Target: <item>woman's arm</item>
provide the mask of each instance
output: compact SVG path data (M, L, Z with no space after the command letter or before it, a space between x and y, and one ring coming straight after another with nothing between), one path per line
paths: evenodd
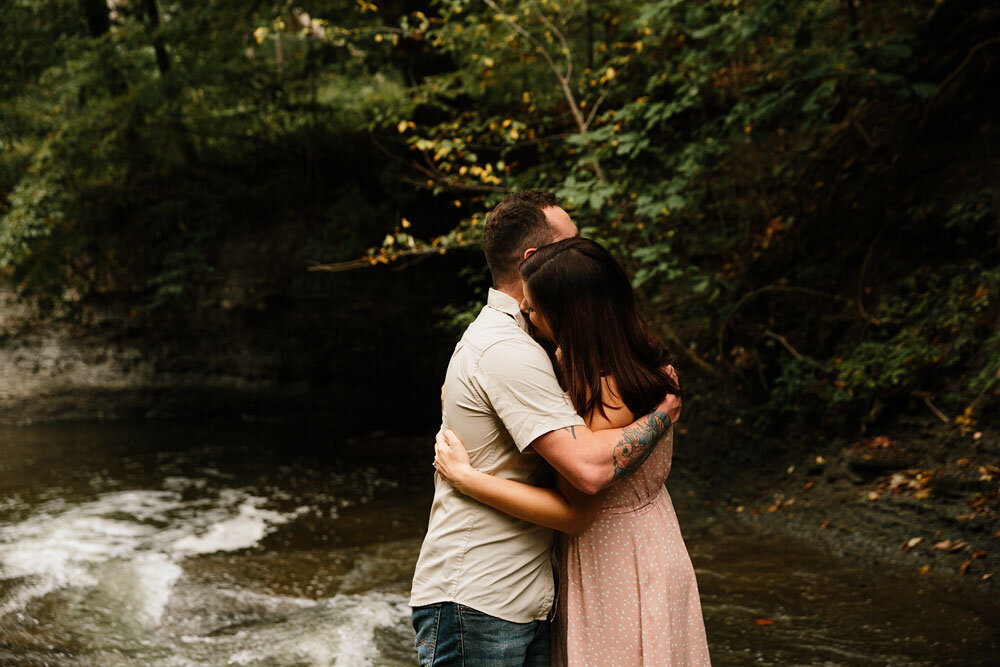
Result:
M437 434L435 464L439 473L462 493L514 517L577 536L591 523L601 504L603 494L591 495L583 493L557 473L557 489L538 487L476 471L471 467L465 447L452 431ZM614 381L607 377L604 383L605 416L598 413L587 415L585 419L591 430L619 428L632 422L635 416L620 402Z
M511 516L573 535L578 535L587 527L600 506L600 496L590 496L578 491L560 477L556 489L534 486L513 480L496 477L471 468L466 448L451 430L437 433L435 451L435 466L438 472L462 493Z

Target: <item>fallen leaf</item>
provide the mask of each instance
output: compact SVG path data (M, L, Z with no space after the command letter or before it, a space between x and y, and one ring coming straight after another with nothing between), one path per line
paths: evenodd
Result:
M874 501L878 500L879 496L878 492L872 491L867 494L867 499L870 501Z
M924 575L928 574L931 570L931 566L929 565L923 565L919 570L920 575Z
M930 497L931 493L930 488L922 488L915 491L913 495L914 499L926 499Z
M979 481L991 481L996 477L1000 476L1000 468L987 464L979 466L977 470L980 474Z
M996 531L998 532L994 533L993 537L997 539L1000 539L1000 531Z
M960 467L967 467L971 462L971 460L967 458L960 458L956 460L956 464Z
M944 550L950 552L954 552L959 550L968 546L967 542L960 540L946 540L935 543L931 550Z
M822 529L826 529L831 525L831 521L829 520L824 520L821 524L820 528ZM1000 537L1000 535L997 536Z
M989 580L993 575L993 573L988 573L981 576L982 580L985 581Z
M988 552L984 550L980 550L982 551L977 551L972 553L971 555L971 559L984 558L988 555Z
M901 549L907 553L920 543L923 539L923 537L915 537L908 540L902 545Z
M809 491L814 486L814 482L813 481L810 481L806 482L803 488L804 491Z
M761 618L754 621L757 626L768 626L773 625L776 621L769 619L765 619Z
M886 448L890 447L892 443L890 438L886 436L879 436L874 438L870 441L869 446L873 448Z
M965 575L968 569L972 563L972 559L965 561L959 568L959 574L963 576Z
M960 514L955 516L956 521L970 521L976 518L976 516L973 512L973 514Z

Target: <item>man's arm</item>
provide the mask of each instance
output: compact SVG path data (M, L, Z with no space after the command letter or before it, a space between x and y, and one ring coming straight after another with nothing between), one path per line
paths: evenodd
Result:
M582 492L590 494L598 493L614 482L634 472L647 459L671 424L670 413L679 415L680 398L671 395L650 414L640 418L625 428L594 431L585 426L570 427L551 431L535 439L531 446L553 466L565 479Z
M475 377L479 390L502 422L521 452L531 445L578 490L591 494L596 493L638 468L680 412L679 396L668 395L654 411L623 428L595 431L583 425L583 418L576 414L571 402L560 385L545 351L532 341L511 339L493 345L483 353Z

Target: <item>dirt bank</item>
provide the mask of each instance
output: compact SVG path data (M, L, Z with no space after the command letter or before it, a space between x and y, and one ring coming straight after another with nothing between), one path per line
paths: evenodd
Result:
M693 520L744 524L762 532L820 543L832 553L878 567L888 565L991 589L1000 575L1000 431L979 426L963 429L957 425L943 423L934 415L900 414L854 437L828 436L822 430L779 438L760 435L745 425L733 405L707 393L689 396L677 439L671 484L677 484L681 493L703 505L689 508Z

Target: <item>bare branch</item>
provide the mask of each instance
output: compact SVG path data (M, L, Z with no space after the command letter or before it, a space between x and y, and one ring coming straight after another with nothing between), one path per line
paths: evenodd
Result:
M511 29L535 46L536 50L540 53L548 66L559 82L574 118L581 133L586 131L583 117L569 84L568 78L562 74L548 51L542 43L518 23L504 13L494 0L483 0L490 8L494 10Z
M717 335L718 341L718 351L719 355L724 357L724 337L730 321L735 313L747 302L753 298L767 292L776 292L797 293L822 297L838 301L845 300L841 296L807 288L791 286L775 285L771 284L746 294L732 307L723 320L719 327Z
M365 257L351 260L326 264L315 264L308 266L306 270L310 272L340 272L362 268L367 268L375 266L381 263L373 258ZM409 257L420 257L437 254L445 254L447 249L436 247L401 251L394 254L394 259L399 259Z
M809 357L805 356L800 353L790 344L786 338L770 330L765 330L764 335L777 341L794 357L824 371L828 371L828 368L823 364Z
M602 93L598 99L597 99L588 116L585 123L588 129L594 119L599 108L606 98L610 90L608 86Z
M543 14L539 13L545 23L553 29L557 37L564 46L567 60L569 64L568 73L564 75L559 69L545 45L536 38L522 26L504 13L494 0L483 0L512 30L535 46L558 81L578 129L579 134L586 134L589 125L584 118L580 107L576 100L571 88L569 76L572 72L571 65L571 54L565 41L565 37ZM599 183L607 182L604 172L596 158L590 158Z
M567 80L572 79L573 65L571 51L564 35L541 10L536 4L535 11L546 26L554 33L561 45L566 63L566 70L564 75Z
M874 249L888 225L887 222L880 230L872 242L869 246L859 274L856 301L859 312L863 317L879 327L882 323L881 321L867 312L864 306L863 300L864 292L864 284L868 268L873 255Z
M920 392L920 393L926 405L940 420L946 424L952 424L951 420L932 402L930 393L925 391Z
M456 191L483 192L508 192L509 188L487 185L465 183L449 176L432 165L433 169L429 169L415 162L406 160L393 153L372 137L372 142L376 148L392 159L421 173L429 179L435 181L435 185ZM426 183L407 176L401 176L401 180L418 187L430 187ZM426 160L426 152L423 152Z

